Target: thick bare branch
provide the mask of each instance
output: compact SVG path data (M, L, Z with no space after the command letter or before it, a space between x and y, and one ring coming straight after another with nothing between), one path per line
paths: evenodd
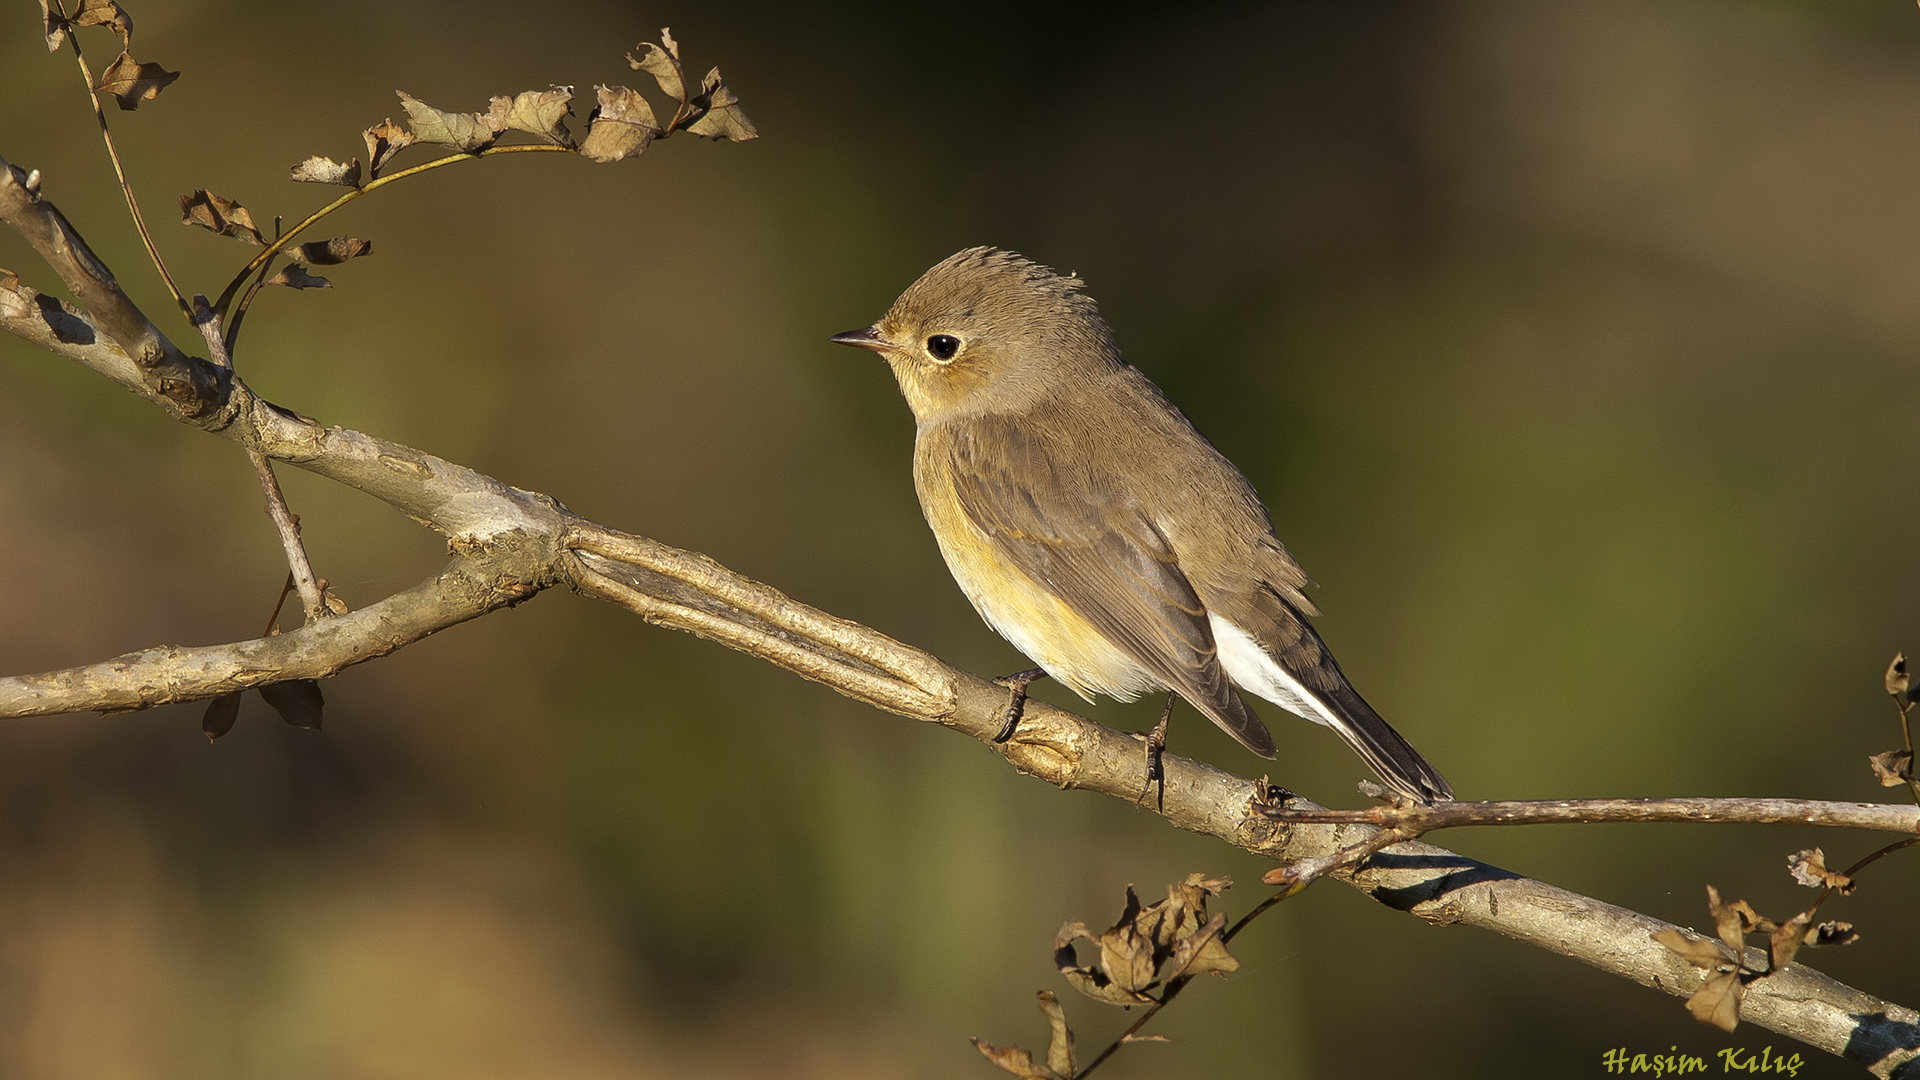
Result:
M39 674L0 678L0 717L29 717L83 711L128 712L168 703L207 699L233 691L291 679L328 677L351 665L382 656L453 625L525 599L558 580L551 573L555 552L550 542L508 536L490 547L457 556L440 574L369 607L320 621L295 632L225 645L196 647L160 646L90 665Z
M59 276L78 302L91 314L96 325L134 362L141 390L180 417L204 417L217 408L224 396L222 373L204 360L186 355L165 336L125 294L110 271L55 206L39 197L40 177L38 171L24 171L0 158L0 219L20 233Z

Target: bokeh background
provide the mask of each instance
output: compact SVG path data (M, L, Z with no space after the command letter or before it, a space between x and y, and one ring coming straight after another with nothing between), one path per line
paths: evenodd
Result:
M959 247L992 242L1084 276L1129 353L1251 477L1320 590L1321 628L1362 690L1472 798L1741 793L1874 800L1864 757L1899 742L1880 674L1894 650L1920 647L1914 576L1920 273L1920 12L1893 0L1096 5L338 3L324 6L135 0L137 55L186 72L160 99L112 121L170 263L190 290L215 293L248 251L174 222L174 196L199 186L295 218L332 196L284 177L306 155L361 156L359 129L398 112L396 87L451 110L548 83L649 85L622 54L670 24L695 71L719 62L764 136L739 147L678 138L617 167L532 155L445 169L356 204L332 229L375 241L325 292L265 294L250 315L238 362L256 389L300 411L418 446L735 568L988 675L1027 665L980 624L944 571L910 491L911 422L883 366L823 339L871 320L925 267ZM1262 863L1114 801L1021 779L978 744L855 705L812 683L559 591L332 679L324 734L288 729L251 697L233 734L210 747L191 706L0 725L0 1075L24 1077L990 1077L965 1038L1043 1045L1033 991L1059 989L1087 1055L1131 1018L1066 992L1047 955L1061 921L1109 922L1129 882L1150 896L1194 869L1235 877L1231 913L1257 902ZM1196 986L1155 1026L1178 1043L1127 1049L1112 1076L1602 1075L1601 1052L1795 1048L1753 1027L1729 1037L1691 1022L1679 1002L1477 931L1429 927L1328 884L1276 909L1237 943L1242 972ZM217 643L257 634L285 570L244 457L89 374L12 339L0 340L0 669L17 673L84 663L158 643ZM1784 874L1784 855L1811 842L1850 862L1870 838L1775 829L1650 826L1448 833L1444 844L1680 923L1705 924L1705 882L1782 916L1811 898ZM12 4L0 32L0 154L30 168L157 319L169 308L129 229L70 58L43 53L31 5ZM371 499L283 469L319 570L360 606L433 572L443 542ZM1890 859L1824 913L1857 923L1862 943L1809 958L1841 979L1913 1006L1920 858ZM1343 806L1364 770L1334 739L1268 710L1283 745L1274 780ZM1174 746L1252 776L1267 768L1185 711ZM56 280L8 233L0 264L55 292ZM1145 728L1151 703L1093 714ZM96 70L113 55L105 32L86 32Z

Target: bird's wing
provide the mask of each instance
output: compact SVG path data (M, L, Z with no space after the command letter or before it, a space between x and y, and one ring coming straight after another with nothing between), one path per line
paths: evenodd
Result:
M1275 749L1270 733L1240 697L1219 661L1207 613L1168 543L1097 453L1074 454L1071 461L1015 418L976 417L949 430L945 448L954 494L963 513L984 533L999 555L1095 628L1109 642L1187 700L1254 753L1272 758Z

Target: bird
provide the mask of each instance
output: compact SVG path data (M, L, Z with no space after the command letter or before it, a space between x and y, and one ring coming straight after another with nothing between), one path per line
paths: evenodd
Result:
M912 477L924 514L953 578L987 624L1040 667L999 680L1013 691L1000 741L1014 734L1027 683L1048 675L1091 703L1097 693L1128 702L1149 691L1168 692L1167 709L1149 741L1148 784L1153 784L1174 700L1182 697L1256 756L1275 758L1273 735L1243 699L1243 691L1332 730L1395 792L1422 803L1453 799L1450 784L1357 693L1308 619L1319 611L1302 591L1313 583L1278 539L1254 487L1145 375L1126 361L1083 282L1009 250L972 246L936 264L904 291L877 322L828 340L879 354L891 369L916 422Z

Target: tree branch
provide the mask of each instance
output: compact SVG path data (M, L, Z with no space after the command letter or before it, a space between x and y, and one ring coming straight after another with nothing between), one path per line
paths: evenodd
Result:
M441 575L370 607L280 636L205 648L156 648L86 667L0 680L0 718L93 710L114 712L211 697L263 683L328 675L563 582L656 622L706 636L892 712L951 728L989 744L1001 726L1006 689L856 623L835 618L697 555L587 521L545 495L520 490L413 448L311 420L257 399L237 377L171 351L26 175L0 167L0 218L23 233L89 310L70 308L0 275L0 327L94 370L162 405L186 422L374 496L449 537L455 557ZM1699 972L1651 937L1671 924L1424 844L1403 842L1332 875L1381 903L1438 925L1479 926L1681 997L1700 986ZM1920 1016L1795 964L1751 986L1742 1018L1890 1075L1920 1048ZM1165 801L1156 809L1173 824L1273 859L1295 863L1369 840L1373 825L1272 821L1254 808L1275 795L1262 784L1189 759L1166 755ZM1099 791L1132 802L1141 789L1145 763L1141 740L1037 701L1029 703L1017 733L997 749L1015 769L1061 787ZM1325 808L1291 798L1285 810L1318 813Z
M92 315L96 325L135 366L132 373L137 375L138 389L180 418L202 418L222 400L220 373L206 361L183 354L122 291L111 271L91 251L77 231L52 204L39 199L40 173L24 171L0 158L0 219L21 234L60 277L77 301Z
M205 699L266 684L302 678L323 679L357 663L383 656L450 626L524 600L558 580L550 573L553 551L517 539L496 544L492 549L458 555L437 575L366 608L318 621L297 631L229 644L203 647L159 646L85 666L38 674L0 678L0 717L27 717L86 711L123 713L165 704Z
M1908 805L1765 798L1607 798L1599 799L1486 801L1425 804L1407 803L1354 810L1301 810L1277 807L1264 811L1276 821L1329 824L1358 823L1398 829L1417 835L1442 828L1559 823L1648 822L1703 822L1812 825L1920 834L1920 807Z

